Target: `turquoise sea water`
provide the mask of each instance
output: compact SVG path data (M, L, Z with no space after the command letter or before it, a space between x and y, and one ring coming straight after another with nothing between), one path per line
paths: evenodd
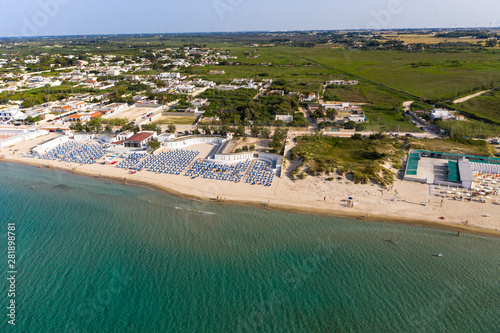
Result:
M0 272L7 277L7 222L15 222L17 236L16 327L7 324L8 281L3 277L0 289L1 313L0 332L18 332L500 332L500 240L463 234L459 237L449 232L408 226L297 214L185 200L146 189L120 185L59 172L0 162ZM443 257L433 257L434 253L443 253ZM391 237L397 245L387 242Z

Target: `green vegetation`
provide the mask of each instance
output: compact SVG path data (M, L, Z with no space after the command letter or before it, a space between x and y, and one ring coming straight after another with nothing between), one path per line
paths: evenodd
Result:
M307 127L309 123L300 109L299 95L313 92L321 96L325 81L337 79L360 81L357 86L328 86L322 100L361 103L369 124L346 123L343 127L378 132L415 132L419 131L402 112L402 102L413 100L412 110L431 110L434 106L456 109L476 122L436 121L436 126L453 138L449 141L397 139L372 136L370 140L356 135L349 139L327 138L316 136L302 138L291 153L304 159L302 167L293 174L298 177L335 172L347 174L356 182L373 182L389 185L393 176L387 165L398 169L401 165L401 155L412 145L439 151L447 149L488 155L492 153L479 141L462 141L466 138L485 138L500 135L500 91L496 87L500 87L500 50L496 45L497 31L478 30L435 31L436 37L428 31L400 31L396 35L382 32L302 32L272 33L202 34L78 37L1 39L1 51L15 74L21 73L22 58L29 55L39 56L40 63L27 65L27 71L46 70L43 76L58 76L57 68L75 65L78 60L90 60L91 55L114 55L107 60L112 64L143 63L142 59L150 60L144 71L134 72L159 87L165 87L165 82L144 76L172 70L174 66L163 55L187 59L185 47L210 48L221 54L232 56L216 65L182 67L177 70L183 75L214 81L218 84L230 84L234 78L273 79L271 90L281 90L285 94L263 95L252 89L225 91L210 89L197 97L210 100L203 117L211 118L192 132L224 135L231 131L237 136L244 136L245 127L251 127L252 135L271 138L271 126L278 127L269 146L271 151L280 152L283 145L285 123L276 119L276 115L294 115L291 127ZM22 100L22 106L29 107L46 102L66 99L75 93L104 94L108 102L134 103L132 96L140 93L163 104L178 100L177 110L190 107L191 98L181 94L152 93L152 88L146 84L125 82L123 75L112 76L115 85L101 92L64 81L62 85L0 94L0 103L6 104L11 100ZM125 119L93 120L85 125L78 123L71 126L77 130L93 132L120 126L125 130L138 131L136 126L127 124ZM169 125L168 132L175 133L175 125L191 124L195 118L167 117L142 127L159 132L161 125ZM450 104L457 97L488 89L493 91L458 105ZM333 115L319 109L311 117L327 121L319 124L320 128L332 126ZM189 61L195 63L200 60L198 54L190 57ZM210 75L210 70L224 71L226 74ZM110 77L100 76L97 81L106 81ZM419 42L408 42L412 37ZM5 66L0 73L8 72ZM2 83L19 79L11 78Z
M101 119L101 123L104 124L108 124L112 126L123 126L125 125L130 121L126 118L116 118L112 119Z
M399 170L402 166L402 162L410 149L418 149L450 153L483 156L494 156L495 151L486 141L461 138L433 139L392 138L379 134L372 135L368 138L363 138L358 133L349 138L326 137L321 135L307 136L297 139L297 145L291 151L291 159L300 158L303 163L291 173L293 177L308 174L313 176L322 175L329 175L335 172L341 175L345 175L356 183L366 183L371 181L386 186L392 184L395 178L394 171L387 167L388 163L395 170Z
M435 122L438 127L446 132L446 134L452 137L457 138L465 137L472 138L481 138L483 139L493 137L500 135L500 125L492 124L485 123L477 121L468 122L460 121L439 121L439 120Z
M299 104L296 98L287 96L272 95L268 96L259 96L256 100L257 91L252 89L244 89L229 91L221 91L213 89L209 89L199 96L209 99L210 103L202 117L219 117L221 124L243 125L247 126L253 123L255 126L282 126L283 122L274 120L276 115L290 114L294 115L294 121L291 126L309 126L303 114L297 112Z
M155 150L159 149L161 146L161 142L160 142L157 140L152 140L147 143L147 146L152 149Z
M142 125L142 130L145 131L155 131L158 133L156 134L161 134L161 127L158 125L154 123L148 123L150 124L146 124Z
M190 125L194 123L196 119L195 117L189 116L164 116L159 120L155 121L154 123L160 125L166 125L170 124L181 125Z
M432 102L449 99L455 96L498 85L500 81L500 68L497 64L500 60L500 52L481 50L474 51L466 50L461 51L454 49L435 51L407 52L403 51L370 51L350 50L335 48L315 47L317 48L289 48L285 52L337 71L374 84L380 84L385 87L408 94L413 99L422 99Z
M284 129L281 129L277 128L274 132L273 137L272 135L272 140L269 144L270 150L271 153L280 154L282 153L284 146L285 141L287 137L288 130Z
M385 163L392 161L393 156L403 157L405 152L401 139L388 138L382 135L373 135L369 138L363 138L359 136L354 136L351 138L346 138L328 137L320 135L306 136L298 139L297 146L291 150L291 159L298 157L303 161L299 168L305 173L315 176L324 174L329 175L335 172L342 175L346 175L356 183L366 183L371 181L386 186L392 184L395 178L394 172L385 167ZM300 171L297 168L292 174L298 175Z
M85 124L84 124L79 120L75 123L69 126L72 131L79 132L89 132L87 133L101 132L102 130L102 126L101 119L99 118L94 118Z
M466 111L466 114L469 114L473 116L477 116L490 122L500 125L500 90L497 89L486 93L480 96L470 99L466 102L454 105L461 110Z
M475 140L462 138L431 139L408 139L407 144L409 148L414 149L426 150L440 152L458 154L470 155L487 156L492 157L496 154L494 150L485 140Z

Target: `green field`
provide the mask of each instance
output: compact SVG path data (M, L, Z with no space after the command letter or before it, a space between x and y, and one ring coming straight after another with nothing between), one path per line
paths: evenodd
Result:
M471 52L473 51L455 51L434 53L430 52L372 51L358 51L335 48L289 48L283 51L306 60L312 60L316 63L370 80L424 99L437 100L449 99L473 91L489 87L491 83L496 86L500 85L500 50L494 50Z
M461 138L430 139L415 139L413 138L408 140L408 144L411 149L417 149L456 154L472 155L493 157L495 155L495 151L485 140L473 140Z
M463 103L456 104L457 107L466 111L470 113L495 122L500 125L500 90L495 90L469 100Z

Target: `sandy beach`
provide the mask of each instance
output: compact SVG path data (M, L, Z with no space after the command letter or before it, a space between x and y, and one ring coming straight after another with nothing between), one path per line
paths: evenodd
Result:
M303 180L294 181L287 177L276 178L270 187L199 178L194 179L181 175L157 174L145 171L129 174L127 170L117 168L113 165L92 164L88 165L71 164L66 162L52 161L21 157L31 148L56 136L52 132L50 135L27 142L22 142L11 148L1 150L0 155L6 155L1 161L28 164L39 167L59 169L79 174L113 181L124 184L145 186L187 198L217 202L217 197L225 199L226 203L257 206L261 208L276 209L307 213L349 217L361 219L416 225L500 237L500 205L495 202L496 197L485 203L454 200L451 196L443 198L434 188L432 196L429 185L399 180L389 189L384 189L377 185L368 184L357 185L344 179L328 181L326 176L314 177L310 176ZM209 150L212 146L204 145L191 145L188 149L198 150L202 152ZM352 208L347 203L348 197L352 197L354 202ZM292 167L288 160L287 166Z

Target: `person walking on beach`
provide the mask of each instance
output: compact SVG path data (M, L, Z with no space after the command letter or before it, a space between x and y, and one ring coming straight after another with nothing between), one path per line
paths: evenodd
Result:
M324 197L324 201L326 201L326 197Z
M443 206L444 200L445 199L441 199L440 206L441 208Z

